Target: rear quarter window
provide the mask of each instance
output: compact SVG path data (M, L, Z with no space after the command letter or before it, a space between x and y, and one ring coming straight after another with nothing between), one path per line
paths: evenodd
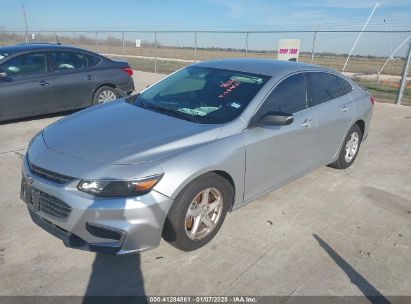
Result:
M93 67L100 63L102 59L92 55L88 54L86 54L87 62L88 60L88 65L89 67Z
M337 77L338 79L339 84L341 93L341 96L350 93L352 91L352 87L350 83L346 80L340 77Z

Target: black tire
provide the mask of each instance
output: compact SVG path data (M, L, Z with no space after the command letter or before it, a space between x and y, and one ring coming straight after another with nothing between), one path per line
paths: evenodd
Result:
M356 124L354 124L350 129L347 134L340 149L340 152L337 160L333 163L328 166L335 168L336 169L345 169L351 166L354 162L358 154L361 145L363 134L363 133L360 127ZM357 133L358 135L358 146L356 150L354 155L347 162L347 160L345 156L346 152L345 148L353 133Z
M226 214L234 199L234 190L231 184L226 179L219 175L214 173L206 173L193 181L182 190L177 196L167 215L162 233L163 239L178 249L185 251L193 251L207 244L216 235L225 219ZM223 200L221 214L213 229L203 239L194 240L188 237L186 217L187 212L193 201L203 191L209 188L216 188L220 193Z
M115 97L115 99L119 98L119 96L115 89L113 87L107 86L100 86L95 92L93 96L92 104L95 105L96 105L100 104L99 99L100 94L105 91L113 93Z

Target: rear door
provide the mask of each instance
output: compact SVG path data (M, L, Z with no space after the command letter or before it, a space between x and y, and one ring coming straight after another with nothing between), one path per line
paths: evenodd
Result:
M340 148L346 134L353 122L354 116L354 103L351 97L352 88L345 80L333 74L322 72L308 72L309 84L309 105L314 111L317 123L317 133L315 151L315 157L314 161L316 165L326 165L333 161Z
M55 83L56 104L62 110L74 109L86 107L92 105L92 94L98 83L97 72L93 67L99 62L89 55L79 51L63 50L52 50L50 54L51 67Z
M259 117L270 111L276 111L293 114L294 120L290 125L278 126L257 126L246 129L243 133L246 149L245 200L250 201L259 195L285 183L290 180L303 174L312 168L312 158L315 142L315 119L312 110L307 107L306 81L304 75L301 73L290 76L281 82L269 95L255 115Z
M0 65L0 71L7 73L7 77L0 78L0 120L10 119L54 112L56 109L55 107L54 84L48 68L47 53L43 51L36 51L15 56L9 59Z

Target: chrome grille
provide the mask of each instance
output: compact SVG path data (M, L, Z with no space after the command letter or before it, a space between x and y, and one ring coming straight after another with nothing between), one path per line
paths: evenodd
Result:
M75 178L52 172L50 171L39 167L34 165L29 162L28 162L30 169L30 170L33 174L41 177L50 181L60 184L65 184L73 180Z
M67 219L70 214L72 209L69 205L57 198L53 196L47 194L43 192L40 192L39 201L39 211L52 217L62 220Z

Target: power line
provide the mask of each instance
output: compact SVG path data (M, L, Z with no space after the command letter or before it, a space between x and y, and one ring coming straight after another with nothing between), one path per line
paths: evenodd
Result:
M27 44L28 42L28 28L26 15L25 6L26 5L22 4L23 16L24 16L25 28L25 38Z
M345 68L352 53L355 47L362 35L366 27L369 22L375 11L380 5L379 1L377 1L372 11L364 25L355 42L349 54L342 70L343 73L345 69Z

